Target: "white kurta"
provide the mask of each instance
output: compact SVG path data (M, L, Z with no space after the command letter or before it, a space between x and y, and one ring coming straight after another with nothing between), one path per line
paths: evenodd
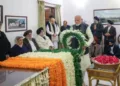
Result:
M45 36L44 35L45 39L41 36L39 34L36 38L36 41L38 45L41 49L49 49L50 46L53 46L53 44L49 38L50 37Z
M58 26L59 25L54 24L55 28L55 32L54 32L51 22L50 24L51 28L51 32L49 26L47 24L46 29L48 34L51 35L52 40L51 38L51 40L53 43L55 49L59 48L58 47L58 40L59 42L58 36L60 32L60 30ZM54 34L56 34L56 37L53 37Z
M85 54L87 55L84 55L80 57L81 59L80 66L81 64L81 69L83 73L83 77L86 70L91 64L90 58L89 54ZM86 31L86 35L88 36L88 41L86 41L86 47L90 47L90 46L92 43L94 39L92 33L90 29L90 27L88 27ZM72 30L74 29L72 28L71 28Z
M80 66L81 64L81 69L83 72L83 76L86 70L91 64L90 58L89 54L87 54L82 56L81 57L81 61ZM86 31L86 33L88 37L88 41L86 43L86 47L90 47L90 46L92 43L94 39L92 33L90 29L90 27L88 27Z
M29 40L30 46L31 44L32 51L36 51L37 50L32 40Z

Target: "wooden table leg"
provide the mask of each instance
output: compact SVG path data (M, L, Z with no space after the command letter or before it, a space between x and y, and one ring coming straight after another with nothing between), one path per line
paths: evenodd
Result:
M90 76L89 79L89 86L92 86L92 81Z
M114 80L113 86L116 86L116 80Z
M96 85L97 86L99 84L99 80L97 80Z
M120 74L117 78L117 82L118 86L120 86Z

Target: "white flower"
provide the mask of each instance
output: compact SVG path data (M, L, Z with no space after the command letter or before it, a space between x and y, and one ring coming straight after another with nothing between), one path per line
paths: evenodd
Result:
M64 36L67 34L73 33L79 36L83 39L85 44L86 44L86 40L85 42L86 39L83 33L82 33L78 30L66 30L62 32L61 31L60 37L60 41L62 44ZM70 39L74 36L72 35L67 38L66 39L67 45L70 45Z
M29 58L35 57L38 58L44 58L42 57L47 58L57 58L61 59L64 65L66 72L66 76L67 80L66 78L67 82L67 86L76 86L75 79L75 69L74 65L73 60L74 57L72 56L70 52L60 52L56 53L48 52L32 52L28 53L22 54L19 56Z

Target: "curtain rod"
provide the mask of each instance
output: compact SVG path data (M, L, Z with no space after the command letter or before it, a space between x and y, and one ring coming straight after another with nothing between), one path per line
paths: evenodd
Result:
M43 1L47 4L54 5L59 5L62 6L59 4L55 4Z
M62 6L59 4L55 4L47 2L43 0L38 0L38 2L41 1L45 2L45 4L55 5L59 5Z

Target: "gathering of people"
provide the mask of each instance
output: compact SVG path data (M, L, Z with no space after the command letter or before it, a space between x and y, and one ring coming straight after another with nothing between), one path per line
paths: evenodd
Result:
M119 58L120 58L120 54L119 41L119 36L117 37L116 38L117 35L116 30L117 29L113 26L114 22L110 20L107 20L107 24L108 23L106 27L104 28L102 24L99 22L99 18L98 17L94 17L94 21L95 20L93 24L91 26L91 30L93 34L94 38L94 40L92 44L94 46L91 48L91 52L93 48L93 52L91 56L93 57L104 54L106 55L110 55L115 56ZM115 39L117 38L118 40L118 41ZM117 42L118 42L118 44L116 43ZM103 46L105 47L102 47Z
M11 47L11 45L4 32L1 31L1 28L2 24L0 24L0 61L3 61L10 57L17 56L21 54L29 52L33 52L42 49L48 49L52 50L55 49L59 49L59 36L61 33L62 32L66 30L77 30L84 34L84 35L86 38L86 46L83 46L82 48L85 52L83 56L81 56L81 63L80 61L81 69L84 77L84 75L86 70L91 64L90 58L97 57L95 56L102 55L106 55L115 56L119 58L120 58L120 35L117 37L116 36L116 28L113 26L114 22L110 20L107 20L108 23L106 27L104 29L104 27L97 16L94 17L94 22L90 25L89 25L85 23L80 15L76 15L74 19L74 22L76 22L72 25L68 25L68 23L65 19L63 22L63 26L61 26L61 29L55 20L56 19L52 16L49 17L49 21L46 22L46 28L40 27L40 28L37 29L35 38L32 37L32 30L28 30L24 32L23 36L17 36L15 39L15 43L13 47ZM74 49L75 49L79 46L78 39L74 37L72 37L70 46ZM118 45L116 42L118 41ZM45 28L46 29L46 33L45 30ZM117 41L116 38L118 39Z

